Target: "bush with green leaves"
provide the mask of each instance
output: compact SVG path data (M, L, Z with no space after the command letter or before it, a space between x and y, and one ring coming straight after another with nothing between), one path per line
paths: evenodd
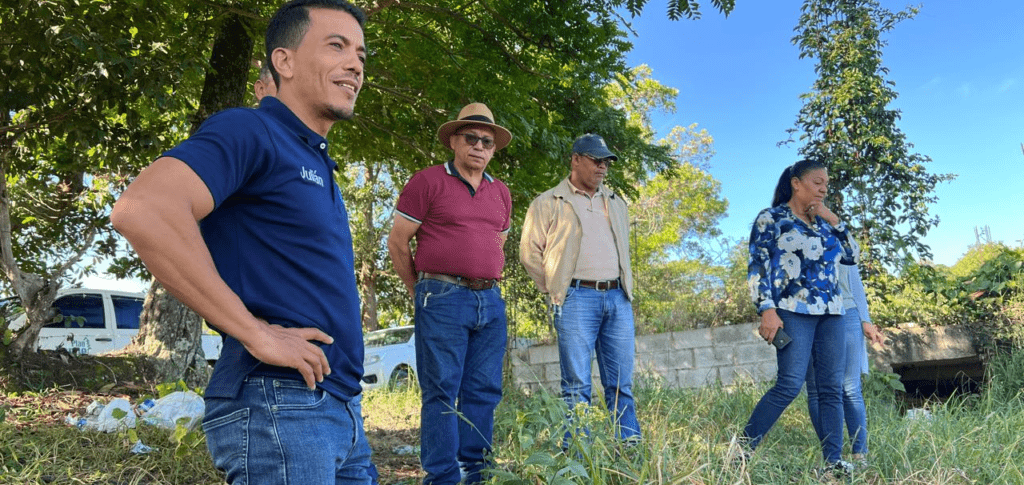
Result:
M1021 348L1024 344L1024 248L1011 248L998 242L973 247L952 268L914 263L906 264L898 276L885 272L869 276L868 289L869 308L874 321L883 326L892 326L911 321L921 325L965 325L971 328L981 349L986 351L1000 347L1012 347Z

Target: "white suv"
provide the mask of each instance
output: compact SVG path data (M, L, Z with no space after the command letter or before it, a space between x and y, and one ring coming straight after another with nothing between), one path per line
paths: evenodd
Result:
M79 354L98 354L126 347L138 332L145 294L112 290L73 288L59 291L57 298L53 305L60 320L46 324L40 331L36 349L54 350L60 348ZM203 327L202 346L206 360L212 362L218 359L222 344L221 336ZM25 315L21 314L12 321L11 328L15 330L25 325Z

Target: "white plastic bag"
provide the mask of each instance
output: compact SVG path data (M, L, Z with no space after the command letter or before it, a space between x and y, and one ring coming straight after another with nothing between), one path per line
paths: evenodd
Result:
M111 432L120 431L135 427L136 422L136 418L129 401L123 398L118 398L105 405L94 403L96 406L90 405L87 416L78 422L78 428L85 430L94 430L107 433Z
M156 400L152 408L143 414L142 419L145 423L172 430L176 428L179 420L186 418L182 423L187 429L193 429L203 418L205 411L205 405L202 397L191 391L177 391Z

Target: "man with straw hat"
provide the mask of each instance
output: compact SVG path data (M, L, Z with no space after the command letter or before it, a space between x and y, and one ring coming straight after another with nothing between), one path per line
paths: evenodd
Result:
M455 153L450 161L418 171L403 188L397 204L394 225L387 241L394 268L415 300L415 337L418 379L422 390L421 427L421 463L426 473L423 484L479 483L490 453L495 409L502 394L502 365L507 335L505 307L498 285L505 262L503 248L511 223L511 197L507 186L484 171L496 151L505 147L513 137L507 129L495 123L491 111L483 103L472 103L461 109L457 119L442 124L437 132L440 142ZM415 255L409 245L414 236L416 240Z

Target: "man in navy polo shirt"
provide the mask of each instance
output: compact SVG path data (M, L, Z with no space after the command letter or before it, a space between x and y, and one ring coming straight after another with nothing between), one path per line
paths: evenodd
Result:
M452 161L417 172L402 190L398 201L394 225L387 243L394 267L415 300L415 336L418 379L422 390L421 425L421 464L426 473L423 484L479 483L491 448L494 412L502 393L502 365L507 335L505 305L497 285L504 265L503 247L511 222L511 198L507 186L484 171L496 151L506 146L513 137L508 130L494 123L493 115L483 103L465 105L456 120L445 123L437 130L440 142L455 153ZM414 236L417 242L414 260L409 242Z
M361 325L347 213L332 174L337 164L329 157L326 135L336 121L351 118L362 82L365 57L362 11L343 0L296 0L281 7L271 20L266 33L267 60L278 92L262 99L259 109L230 109L211 116L192 137L167 152L137 177L118 201L110 217L116 229L128 239L154 276L174 295L224 335L224 346L205 393L206 411L203 426L214 464L226 473L228 483L269 484L371 484L370 450L363 430L360 402L363 350Z

